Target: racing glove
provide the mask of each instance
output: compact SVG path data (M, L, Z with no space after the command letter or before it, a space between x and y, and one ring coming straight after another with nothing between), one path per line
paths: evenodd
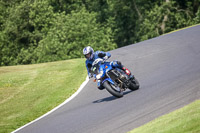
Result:
M110 57L107 56L104 56L103 59L106 60Z

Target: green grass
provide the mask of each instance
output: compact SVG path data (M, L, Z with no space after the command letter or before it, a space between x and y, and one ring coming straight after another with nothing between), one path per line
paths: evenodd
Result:
M60 61L56 62L46 63L31 65L24 65L4 67L0 67L0 132L5 133L10 132L14 130L35 119L49 111L64 101L68 98L79 88L81 84L86 78L87 73L85 67L85 59L73 59L75 60Z
M144 125L129 132L130 133L200 133L200 100L198 100L184 107L173 112L160 117Z

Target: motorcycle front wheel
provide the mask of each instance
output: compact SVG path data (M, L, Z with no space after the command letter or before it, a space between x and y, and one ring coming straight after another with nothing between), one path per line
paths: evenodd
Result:
M116 91L119 89L117 87L111 84L107 81L106 80L103 84L103 85L109 93L118 98L123 97L123 92L119 90L120 91Z

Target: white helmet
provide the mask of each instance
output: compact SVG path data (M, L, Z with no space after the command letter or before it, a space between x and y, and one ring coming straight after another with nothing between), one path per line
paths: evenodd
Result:
M88 46L83 49L83 53L85 56L85 58L90 59L89 60L93 59L93 57L94 51L92 47ZM86 55L90 54L90 57L88 57L90 58L86 57Z

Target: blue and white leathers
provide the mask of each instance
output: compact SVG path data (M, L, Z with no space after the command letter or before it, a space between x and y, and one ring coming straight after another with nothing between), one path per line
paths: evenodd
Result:
M107 60L109 57L110 59L111 55L109 52L97 51L95 52L94 52L92 56L94 57L91 59L87 59L85 63L86 63L86 66L89 78L91 75L90 71L89 68L90 70L89 66L91 67L93 63L96 59L100 58L104 60L105 60L105 56ZM106 72L113 68L117 68L122 69L122 65L117 62L119 61L114 61L110 62L103 62L108 65L106 66L110 66L111 67L107 69ZM104 87L102 85L103 82L105 82L104 80L101 84L100 80L96 80L98 81L97 85L99 89L103 89ZM114 83L111 79L107 79L110 83L114 84Z
M112 57L111 56L111 54L109 52L97 51L93 53L93 58L91 59L87 59L85 63L86 63L86 67L87 69L88 75L90 75L89 68L88 69L89 64L92 65L92 63L98 58L102 58L103 60L106 55L108 58ZM99 55L105 55L104 57Z

